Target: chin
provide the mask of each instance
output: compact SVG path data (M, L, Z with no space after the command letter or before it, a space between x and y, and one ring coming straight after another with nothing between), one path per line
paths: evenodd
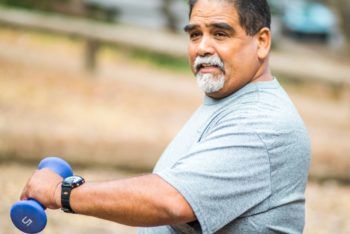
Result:
M223 75L215 76L214 74L208 73L203 73L205 74L198 73L196 76L198 85L201 90L208 95L208 96L221 91L223 89L225 82L225 78Z
M218 91L207 93L205 93L206 95L212 98L216 99L220 99L225 97L225 96L221 91L223 90L218 90Z

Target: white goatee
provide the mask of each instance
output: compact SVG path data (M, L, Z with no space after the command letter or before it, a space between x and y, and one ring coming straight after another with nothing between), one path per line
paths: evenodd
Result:
M216 55L212 55L214 56L202 57L196 57L194 64L194 69L196 73L196 76L197 84L201 90L207 94L213 93L218 91L223 88L225 81L224 73L218 74L220 75L216 75L209 73L205 73L203 74L198 72L202 64L213 65L211 66L216 66L222 70L223 72L224 68L224 65L220 58Z
M214 76L214 75L210 73L202 74L198 73L196 76L197 84L202 91L208 94L219 91L220 90L223 88L225 81L224 76L225 75L221 74L218 76Z

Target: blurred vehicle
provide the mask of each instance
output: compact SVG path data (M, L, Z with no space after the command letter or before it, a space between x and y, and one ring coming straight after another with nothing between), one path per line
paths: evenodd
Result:
M303 39L310 38L317 38L327 42L333 35L336 27L336 17L328 7L318 2L310 1L297 0L290 4L285 4L283 10L282 23L283 31L289 34Z

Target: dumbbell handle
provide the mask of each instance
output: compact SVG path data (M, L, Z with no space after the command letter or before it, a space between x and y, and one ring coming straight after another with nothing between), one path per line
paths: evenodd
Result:
M47 221L45 210L44 212L45 207L37 201L33 199L27 199L29 200L20 201L14 204L11 209L10 214L13 223L17 228L23 232L28 233L37 233L41 231L45 228ZM39 163L38 168L39 169L47 168L53 171L59 175L64 178L74 175L72 169L68 163L62 159L57 157L46 157Z

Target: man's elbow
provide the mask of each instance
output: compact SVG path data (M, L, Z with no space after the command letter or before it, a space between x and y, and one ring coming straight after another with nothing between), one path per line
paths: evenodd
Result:
M191 222L196 220L196 217L190 205L189 204L181 194L177 194L172 200L169 205L168 210L168 214L171 218L174 223L175 224L186 223Z
M152 178L156 189L152 191L158 195L151 197L158 197L155 203L159 205L160 210L162 210L162 216L163 216L162 220L167 224L178 224L191 222L197 219L190 205L179 191L172 186L160 177L157 175L153 175L149 178Z

